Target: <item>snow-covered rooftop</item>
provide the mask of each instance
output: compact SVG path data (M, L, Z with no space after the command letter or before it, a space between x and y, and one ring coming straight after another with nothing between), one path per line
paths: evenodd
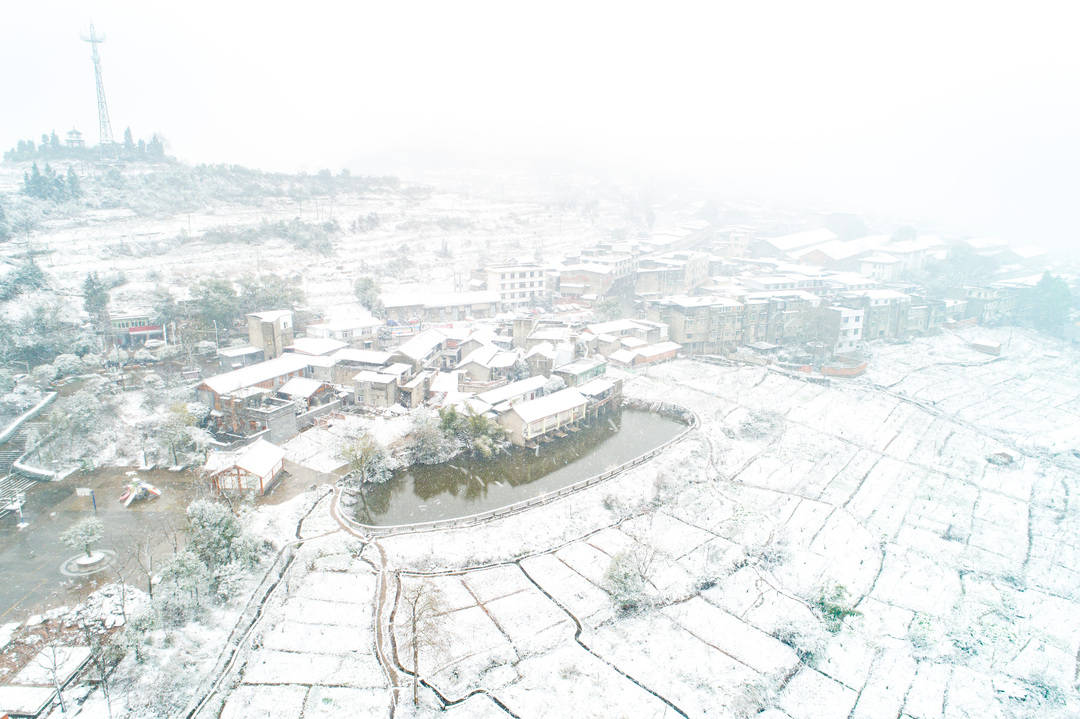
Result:
M424 360L440 345L445 341L446 337L440 331L430 329L422 332L397 347L395 353L404 355L415 361Z
M288 353L280 357L207 378L201 383L217 394L226 394L233 391L268 381L295 372L305 370L308 366L307 358L300 355Z
M476 395L478 399L492 406L503 402L543 388L549 378L540 375L537 375L506 384L502 386Z
M626 365L632 365L637 355L637 351L628 349L620 349L608 355L608 357L611 361Z
M285 349L296 353L308 355L328 355L347 346L345 342L328 338L303 337L294 339L294 343Z
M440 393L444 393L457 392L459 386L461 371L452 371L450 372L437 372L432 379L430 387L431 392Z
M245 355L258 353L264 351L259 348L249 345L242 345L244 346L219 348L218 353L221 356L231 358L240 357Z
M587 401L586 397L574 388L567 388L546 396L516 404L512 407L511 411L516 412L524 422L528 423L585 405Z
M636 330L643 330L647 328L636 321L631 319L618 319L605 322L587 325L587 329L594 334L598 335L603 334L620 334L626 332L632 332Z
M270 311L265 311L250 313L246 316L253 317L265 322L272 322L284 318L291 318L293 313L289 310L268 310Z
M773 246L782 251L787 252L812 245L819 244L837 239L838 235L834 232L825 228L820 228L764 239Z
M290 397L308 399L318 391L325 384L318 380L302 377L295 377L288 381L277 391Z
M396 383L398 379L397 375L381 373L369 370L365 370L353 375L354 382L359 383L387 384Z
M591 380L576 388L581 394L590 397L596 396L608 391L614 387L614 382L606 378L599 377Z
M332 354L331 357L335 363L340 362L350 362L378 366L385 365L392 358L392 353L386 351L350 348L343 348Z
M261 438L251 444L234 452L212 452L204 466L205 471L211 474L215 474L233 467L237 467L260 477L266 478L272 475L285 456L285 450Z
M557 371L573 374L580 374L605 364L605 359L602 357L586 357L568 363L559 367Z
M637 348L633 350L637 355L644 357L654 357L669 352L681 350L681 345L675 342L665 341Z
M879 253L860 258L860 262L875 264L895 264L900 261L897 257L887 254Z
M706 307L741 307L742 303L732 298L715 295L691 296L682 295L666 297L662 301L665 303L687 308Z

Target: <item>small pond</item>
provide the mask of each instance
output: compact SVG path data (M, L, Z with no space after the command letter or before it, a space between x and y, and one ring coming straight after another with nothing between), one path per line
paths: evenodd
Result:
M594 420L580 431L541 445L539 451L515 448L488 460L459 457L438 465L414 465L398 471L385 483L367 487L355 507L355 519L368 525L391 525L456 518L499 508L562 488L614 468L664 443L685 429L685 424L673 418L642 410L623 409Z

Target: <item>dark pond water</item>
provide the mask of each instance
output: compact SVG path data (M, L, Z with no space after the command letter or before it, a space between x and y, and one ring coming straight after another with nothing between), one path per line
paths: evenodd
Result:
M356 519L366 524L391 525L455 518L498 508L564 487L613 468L654 448L680 433L686 426L675 419L645 411L625 409L596 419L590 427L540 446L539 452L516 448L487 461L460 457L439 465L415 465L399 471L386 483L367 487L355 507Z

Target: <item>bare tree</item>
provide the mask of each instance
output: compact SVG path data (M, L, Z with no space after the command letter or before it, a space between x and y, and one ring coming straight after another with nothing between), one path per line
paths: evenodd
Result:
M62 693L62 688L59 675L60 668L64 662L66 655L63 648L54 643L48 646L42 653L38 660L38 664L47 671L55 689L62 714L67 714L67 708Z
M126 580L127 564L121 565L118 561L113 568L118 580L118 588L120 596L120 603L121 615L125 625L127 624L126 603L126 592L127 584Z
M135 542L133 546L133 552L136 563L144 576L146 581L147 594L152 601L153 597L154 550L152 540L148 537L142 542Z
M406 617L406 637L402 649L410 654L412 659L412 689L414 706L419 706L420 657L421 649L431 650L442 646L438 633L437 617L443 612L442 604L435 588L423 581L402 591L402 595Z
M139 569L146 581L146 590L149 597L153 600L153 580L155 568L155 545L152 537L147 537L141 542L136 541L131 544L131 552ZM176 530L170 523L166 522L156 536L160 537L162 533L172 542L174 554L179 552L180 548Z
M109 682L108 659L106 655L108 650L102 643L99 637L94 635L86 623L81 623L80 627L90 651L90 660L99 676L103 695L106 702L108 718L112 719L111 700Z

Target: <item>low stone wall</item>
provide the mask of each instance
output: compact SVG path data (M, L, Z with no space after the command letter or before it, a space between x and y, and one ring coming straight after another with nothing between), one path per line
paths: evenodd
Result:
M297 424L299 429L303 429L314 424L316 418L341 410L341 400L334 400L334 401L315 407L304 413L297 415Z
M700 425L697 415L692 410L673 403L628 398L624 400L622 407L646 410L666 415L687 423L686 429L674 437L649 451L606 472L588 478L562 488L486 512L450 519L399 525L367 525L348 517L349 512L337 506L340 500L340 492L335 494L333 501L337 515L354 529L360 532L378 536L474 526L490 520L513 515L548 503L601 483L623 472L646 462L685 438Z
M38 415L46 406L56 399L58 392L48 392L44 398L33 407L25 412L14 420L2 431L0 431L0 444L8 441L18 430L22 424Z

